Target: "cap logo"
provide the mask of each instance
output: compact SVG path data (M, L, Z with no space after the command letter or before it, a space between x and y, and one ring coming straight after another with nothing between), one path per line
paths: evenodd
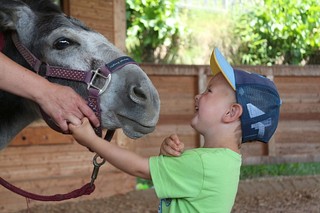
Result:
M250 118L254 118L265 114L265 112L264 112L260 109L251 103L249 103L248 102L247 107L249 114Z
M269 118L263 121L252 124L251 123L251 128L257 130L258 130L258 137L261 138L264 136L266 127L267 127L271 126L272 122L271 123L271 118Z

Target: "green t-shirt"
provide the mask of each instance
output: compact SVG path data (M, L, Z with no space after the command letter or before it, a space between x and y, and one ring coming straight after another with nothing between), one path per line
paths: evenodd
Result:
M238 187L240 173L241 159L241 155L229 149L223 148L199 148L185 151L180 157L171 157L163 156L151 157L149 161L151 175L157 196L161 199L158 212L187 213L194 213L198 212L203 213L229 213L232 209L235 199Z

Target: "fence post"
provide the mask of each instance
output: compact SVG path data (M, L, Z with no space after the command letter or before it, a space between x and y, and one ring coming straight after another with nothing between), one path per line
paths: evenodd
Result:
M270 140L268 144L268 156L276 156L276 143L274 135Z

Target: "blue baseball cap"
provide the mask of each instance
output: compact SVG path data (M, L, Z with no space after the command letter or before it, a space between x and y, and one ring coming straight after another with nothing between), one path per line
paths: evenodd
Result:
M270 79L258 74L240 70L234 69L232 67L227 61L217 48L215 48L211 55L210 64L211 69L214 76L221 72L235 92L237 102L243 107L243 112L240 118L242 131L242 143L253 141L260 141L266 143L271 139L278 125L281 102L276 86Z

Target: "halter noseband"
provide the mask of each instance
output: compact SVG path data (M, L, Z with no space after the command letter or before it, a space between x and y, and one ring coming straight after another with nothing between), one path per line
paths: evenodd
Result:
M45 77L50 77L82 82L87 84L87 89L89 93L87 98L88 102L88 106L93 110L95 114L101 122L100 96L107 88L111 80L111 74L129 64L136 64L136 62L131 58L127 56L123 56L116 59L107 64L104 65L95 70L87 71L66 68L55 66L51 66L41 61L37 58L20 42L16 33L12 33L12 39L14 44L19 52L37 74L39 74ZM47 124L52 128L57 131L61 132L61 129L53 122L51 118L41 110L42 115ZM114 132L115 131L109 130L113 132L108 132L105 138L106 140L110 141ZM102 131L101 126L95 129L96 134L101 137L102 135ZM96 84L97 80L98 79L104 80L104 83L102 87Z

